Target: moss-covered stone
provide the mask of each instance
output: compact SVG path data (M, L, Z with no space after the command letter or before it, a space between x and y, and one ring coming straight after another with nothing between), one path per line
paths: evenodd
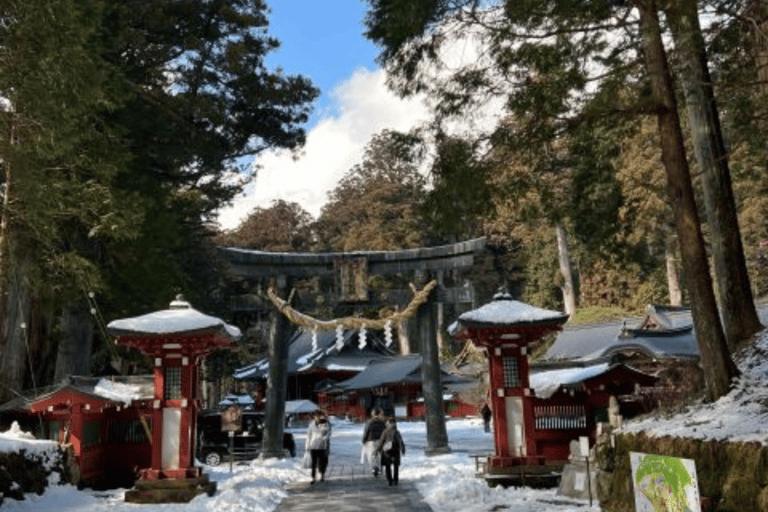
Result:
M757 456L754 471L754 477L757 484L762 487L768 486L768 447L764 446L759 447L759 452ZM768 510L768 508L764 508L763 510Z
M727 479L723 488L722 498L717 507L718 512L759 512L766 509L758 509L757 502L761 489L751 477L733 475Z
M768 487L763 487L758 495L757 500L757 506L758 510L764 511L768 510Z

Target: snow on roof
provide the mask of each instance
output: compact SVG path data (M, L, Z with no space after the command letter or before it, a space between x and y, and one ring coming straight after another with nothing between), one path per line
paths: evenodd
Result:
M326 370L333 371L354 371L359 372L364 370L368 366L364 365L343 364L335 363L331 363L326 366Z
M501 293L494 296L493 301L478 308L464 313L459 316L459 322L464 325L503 325L526 324L538 324L546 322L563 323L569 318L565 313L540 308L521 302L513 300L509 294Z
M407 380L410 375L415 373L420 368L422 361L422 356L418 354L413 355L394 357L384 360L373 362L365 369L356 375L345 381L338 383L337 388L349 391L349 390L366 389L383 385L397 383ZM417 376L420 378L420 371Z
M103 378L98 381L93 390L95 394L116 402L121 402L129 406L133 400L140 400L148 398L141 385L137 384L132 384L117 382Z
M249 406L254 404L255 402L251 396L246 394L242 395L229 394L223 399L219 402L219 405L230 405Z
M313 402L309 400L295 400L291 401L286 401L285 406L285 414L293 414L312 413L320 409L318 405Z
M608 371L610 365L607 362L583 368L572 368L544 371L533 373L529 376L529 382L530 388L534 390L537 397L544 398L550 398L561 386L578 383L602 374Z
M204 314L191 307L189 303L177 299L171 303L170 308L135 317L115 320L109 323L107 327L110 333L117 335L128 335L132 334L145 335L153 335L215 330L220 330L232 338L239 338L241 334L239 329L226 323L221 319Z

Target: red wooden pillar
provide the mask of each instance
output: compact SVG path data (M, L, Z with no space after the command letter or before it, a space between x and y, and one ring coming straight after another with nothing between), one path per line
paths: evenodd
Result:
M494 418L494 437L497 457L511 457L511 449L507 435L508 428L507 423L507 417L504 388L503 365L503 360L494 349L490 349L488 354L489 364L489 375L491 399Z
M72 445L75 454L78 454L78 459L82 459L83 435L83 405L80 403L76 403L71 406L71 411L69 433L69 441Z
M194 467L194 455L192 451L193 447L194 429L194 418L197 414L196 402L193 397L193 390L196 384L195 379L194 365L190 362L188 357L183 357L181 363L181 429L182 433L179 444L179 464L180 468L190 468Z
M153 369L154 383L153 416L152 441L152 463L150 469L150 473L155 474L159 474L162 468L162 451L155 446L161 442L163 429L163 405L164 383L165 376L162 365L162 360L159 358L155 358L155 364Z

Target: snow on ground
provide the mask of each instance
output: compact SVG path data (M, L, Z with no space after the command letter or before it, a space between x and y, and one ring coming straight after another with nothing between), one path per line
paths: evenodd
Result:
M711 440L752 441L768 444L768 330L764 330L745 352L734 357L741 373L735 382L731 392L713 403L696 403L679 413L664 417L653 415L626 424L623 429L630 432L644 431L652 436L670 436Z
M475 462L467 456L469 451L493 449L492 435L483 431L482 422L479 418L447 421L449 443L454 453L438 456L428 457L423 453L426 446L425 422L400 422L399 427L406 443L406 453L401 468L401 481L412 481L435 512L488 512L498 505L517 512L599 512L597 504L590 508L587 502L557 496L555 489L545 490L489 488L483 480L475 477ZM231 475L228 463L217 467L205 467L205 473L219 486L215 497L200 496L187 504L142 505L124 503L123 498L126 489L110 491L77 490L74 486L51 485L42 496L28 494L25 501L6 500L0 507L0 512L32 511L37 512L201 512L205 511L228 512L272 512L286 495L285 486L294 481L309 481L308 471L300 467L301 456L292 459L256 461L235 466ZM359 463L363 425L338 420L334 422L330 462ZM303 446L305 435L303 430L293 430L300 453Z
M584 501L557 496L556 490L536 490L525 488L489 488L482 479L475 477L474 461L467 456L469 451L493 449L492 435L483 432L481 419L447 420L449 443L454 453L431 457L425 456L426 434L424 422L403 422L399 424L407 449L401 468L401 481L412 481L424 498L436 512L487 512L501 509L519 512L597 512L601 509ZM235 467L231 475L227 464L215 468L205 467L206 474L219 485L215 497L200 496L188 504L140 505L123 503L124 490L104 492L79 491L75 487L51 485L43 496L30 495L23 503L7 499L0 507L0 512L34 511L39 512L158 512L162 511L272 512L286 495L285 486L291 482L308 480L308 471L300 468L300 456L293 459L257 461ZM768 331L764 331L749 350L737 358L741 374L731 393L712 404L696 404L683 413L667 418L653 417L626 423L625 430L635 432L643 430L652 435L671 435L697 438L768 442ZM363 425L334 420L331 454L331 462L355 463L359 458ZM0 433L0 444L43 443L24 438L23 432ZM303 447L304 431L294 430L298 447Z

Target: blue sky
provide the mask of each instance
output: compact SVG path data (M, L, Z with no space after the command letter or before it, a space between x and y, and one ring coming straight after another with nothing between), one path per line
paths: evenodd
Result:
M267 0L271 9L269 33L281 40L280 50L271 54L267 60L269 67L281 66L287 74L301 74L310 78L322 92L315 104L315 110L307 128L314 127L321 118L339 114L338 107L331 94L335 87L350 77L359 67L373 70L378 67L374 61L378 53L377 48L362 35L364 29L363 21L367 4L361 0Z
M407 131L426 120L426 109L420 99L402 100L386 88L384 72L374 63L379 50L362 35L366 3L361 0L266 0L271 8L269 33L281 40L281 48L267 57L268 69L281 67L287 75L300 74L310 78L322 95L316 100L312 116L307 126L307 142L300 152L267 151L253 161L255 178L231 204L219 211L218 220L222 229L234 229L256 207L267 208L277 199L298 203L316 219L327 200L327 195L336 185L341 177L361 160L365 146L372 136L384 129Z

